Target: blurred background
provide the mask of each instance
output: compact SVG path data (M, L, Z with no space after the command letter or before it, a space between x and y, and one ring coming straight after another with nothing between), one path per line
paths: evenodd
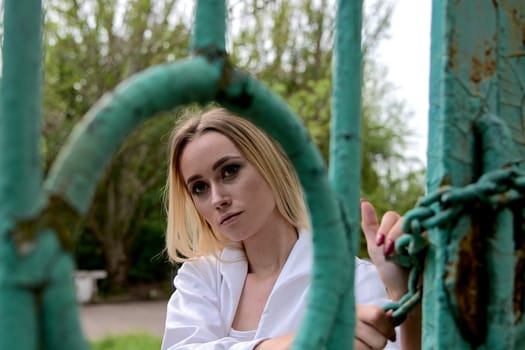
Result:
M116 154L99 185L88 215L77 232L75 254L78 271L103 272L90 282L96 289L82 303L82 322L94 349L159 349L167 301L172 291L172 283L177 267L169 262L164 251L165 218L162 195L166 177L168 136L180 111L176 110L151 119L130 135ZM44 107L42 147L45 170L49 168L73 127L103 94L114 89L118 83L153 65L167 63L187 57L195 0L46 0L44 4ZM428 65L420 71L413 65L401 75L401 80L392 81L389 62L411 58L427 63L429 55L428 41L421 44L416 39L395 37L392 23L398 3L410 1L365 0L362 49L364 54L363 72L362 196L374 203L380 212L393 208L400 212L410 209L424 193L427 110L404 95L403 83L411 77L418 77L425 82L420 88L427 92ZM329 165L332 43L335 8L335 0L233 0L228 3L229 31L227 40L230 57L235 65L255 76L284 98L306 125L325 160ZM404 52L390 43L408 41L420 49L397 56L388 52ZM430 40L430 24L424 21L412 31L423 33L422 39ZM415 17L430 20L430 12ZM359 256L366 257L366 252L362 249ZM404 20L395 20L399 24L406 24Z

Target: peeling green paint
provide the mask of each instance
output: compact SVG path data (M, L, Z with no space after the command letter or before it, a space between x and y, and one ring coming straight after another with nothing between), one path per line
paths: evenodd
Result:
M283 146L299 174L311 214L314 236L314 266L311 296L305 318L292 348L297 349L351 349L353 345L354 310L353 297L353 257L357 247L360 149L361 29L362 1L337 0L337 30L335 35L333 121L330 166L329 170L300 120L289 107L263 84L232 66L225 50L226 9L224 0L198 1L191 47L192 57L174 63L152 67L121 83L116 89L99 100L76 127L43 182L38 146L40 115L41 3L27 0L5 0L3 79L0 85L0 312L0 348L31 350L85 349L87 345L82 335L72 279L74 268L71 252L73 227L87 211L97 183L115 150L135 127L158 113L196 102L203 104L215 101L245 116L270 133ZM424 258L423 321L423 349L522 349L525 345L525 280L524 193L525 115L525 3L520 0L488 1L434 1L433 8L430 89L430 123L427 185L430 195L413 211L407 214L407 232L428 229L428 242L417 240L405 250L424 249ZM484 195L487 179L496 183L497 190Z

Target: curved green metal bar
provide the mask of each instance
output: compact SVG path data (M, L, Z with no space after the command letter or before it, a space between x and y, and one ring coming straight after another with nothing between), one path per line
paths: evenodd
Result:
M159 65L136 75L120 84L113 93L106 95L95 104L73 131L68 141L52 166L45 182L46 189L53 196L58 196L80 214L86 214L98 180L103 170L122 141L138 124L158 112L165 111L193 102L203 103L212 100L218 93L217 81L220 77L220 68L209 64L205 58L197 57L168 65Z
M244 89L233 93L227 90L227 97L219 100L232 110L239 112L267 131L283 146L299 175L307 200L313 229L314 251L314 262L308 307L302 325L293 345L293 349L316 350L328 345L327 349L347 349L348 335L353 331L341 316L337 321L337 314L349 312L341 307L347 287L352 284L350 267L354 259L348 255L349 248L345 230L347 226L341 207L327 178L326 169L323 160L305 128L283 100L277 97L258 81L247 78ZM345 329L345 336L332 340L333 331L338 328ZM234 84L234 89L239 86Z
M92 109L75 129L53 167L45 185L51 197L60 198L81 214L86 213L97 182L115 150L127 134L142 121L158 112L168 110L194 102L203 103L217 101L249 118L262 127L282 145L297 170L306 194L306 198L311 214L313 228L315 261L310 299L304 322L297 338L295 348L316 350L325 346L346 287L350 281L349 271L340 267L351 264L340 209L327 178L326 169L323 161L305 128L285 103L260 83L238 72L232 71L225 74L231 78L230 82L223 90L222 61L210 62L202 56L178 63L154 68L141 73L120 85L114 93L105 97Z

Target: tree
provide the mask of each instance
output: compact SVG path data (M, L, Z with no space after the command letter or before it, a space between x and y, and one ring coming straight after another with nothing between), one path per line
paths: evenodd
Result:
M118 151L97 189L86 223L87 232L91 233L101 245L113 291L126 285L131 265L130 254L133 243L137 236L142 233L142 224L145 219L144 214L150 210L149 206L141 205L147 203L154 206L159 212L161 208L162 190L167 174L167 133L171 128L173 115L166 115L149 121L141 128L132 133ZM144 202L144 196L151 192L156 193L156 202Z
M50 0L46 5L45 41L44 144L46 166L50 164L72 127L100 97L130 75L152 65L187 56L191 9L180 7L189 2L170 0ZM232 62L258 78L284 98L304 121L327 162L329 158L332 41L335 10L334 0L247 0L233 2L229 9L230 30L228 38ZM84 234L92 234L101 245L113 288L124 285L129 275L131 244L144 228L145 214L160 209L160 194L165 178L166 145L163 138L171 127L173 115L152 119L127 139L115 156L98 188L85 225ZM393 207L399 210L410 207L422 191L421 170L403 155L404 139L409 133L403 121L408 115L404 103L391 96L392 87L383 79L382 68L374 62L374 50L387 33L393 4L377 0L370 0L366 7L363 34L364 67L363 98L363 195L378 204L380 211ZM401 170L399 163L410 163L416 170ZM150 221L147 227L160 227L164 225L152 225Z
M155 64L173 60L187 55L189 28L185 18L177 15L176 0L128 0L124 1L106 0L77 1L73 0L53 0L46 3L45 40L44 140L46 165L49 166L72 127L103 94L112 90L117 84L135 73ZM150 191L156 192L160 202L160 192L165 180L166 142L159 142L171 129L173 116L166 116L150 121L130 135L115 155L112 162L98 188L84 227L85 234L93 234L102 247L111 284L113 289L126 285L130 265L129 254L132 242L138 231L131 226L133 218L139 217L146 208L140 206L143 196ZM140 221L135 220L135 227L140 227Z
M231 9L231 18L255 18L251 20L235 23L238 34L232 34L233 58L237 64L255 75L277 93L285 98L292 108L303 120L326 160L329 164L330 114L333 32L335 16L335 5L333 0L278 0L270 1L253 0L244 2ZM403 154L407 137L411 135L406 122L410 115L404 102L395 97L393 84L385 79L385 68L374 59L379 43L387 37L394 4L390 2L371 0L365 2L362 49L363 53L362 140L362 194L378 205L380 214L393 207L401 211L411 208L419 196L423 195L422 165L418 160L406 158Z

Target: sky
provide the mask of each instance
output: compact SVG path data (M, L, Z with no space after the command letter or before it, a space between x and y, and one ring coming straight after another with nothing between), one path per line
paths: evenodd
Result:
M408 108L413 111L413 116L409 121L409 127L415 134L415 138L409 139L410 147L407 152L418 157L426 164L426 156L428 128L428 96L430 53L430 44L431 0L398 0L392 17L390 37L381 44L379 50L379 60L387 65L389 72L387 77L397 88L397 95L406 102Z
M391 21L390 39L385 39L379 48L379 58L388 68L389 72L387 77L397 88L397 94L400 99L404 100L408 108L413 112L413 116L409 121L409 128L416 135L408 140L410 147L406 150L410 154L418 157L426 164L426 155L428 127L428 95L430 52L430 29L431 7L432 0L394 0L396 4ZM176 3L190 5L185 11L192 11L193 3L185 1Z

